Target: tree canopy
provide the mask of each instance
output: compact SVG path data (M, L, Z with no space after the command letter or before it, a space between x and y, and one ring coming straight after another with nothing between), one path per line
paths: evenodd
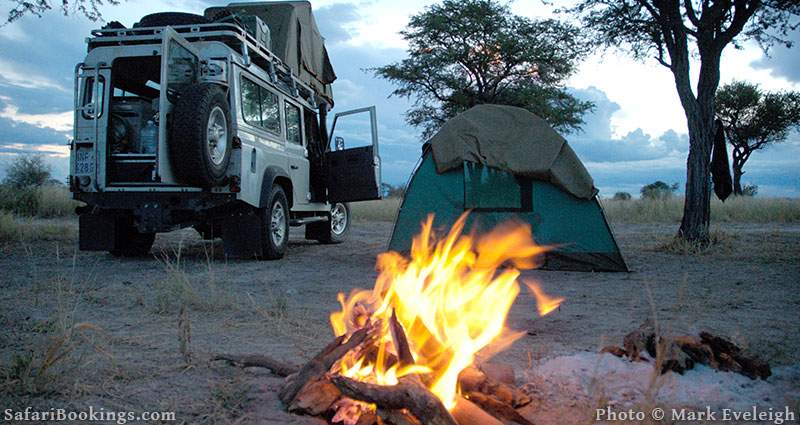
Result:
M575 72L577 63L587 52L580 30L571 25L553 20L534 20L514 15L506 5L494 0L445 0L412 17L402 35L409 45L407 58L399 62L374 69L375 74L397 84L392 95L413 98L414 102L406 117L409 124L423 128L425 137L431 136L446 120L478 104L494 103L522 107L540 116L559 131L577 130L583 122L582 115L593 106L576 98L565 89L564 81Z
M16 158L8 165L3 183L15 188L22 188L34 186L40 186L48 182L51 176L51 167L46 163L41 155L21 155Z
M800 93L792 91L774 92L765 92L756 85L748 82L736 81L720 88L716 95L716 111L725 129L726 139L733 148L734 193L742 195L741 177L744 173L742 168L754 151L763 149L771 144L785 141L790 132L800 127Z
M640 59L651 57L671 71L679 99L686 115L690 146L687 161L687 174L683 217L678 235L689 241L707 245L709 239L710 207L710 161L716 127L715 96L720 80L720 67L723 50L729 45L736 45L745 40L754 40L766 50L776 42L791 47L787 34L800 26L800 3L795 0L578 0L576 6L563 10L576 16L588 30L593 45L627 51L632 57ZM697 61L700 65L694 88L689 67L695 67Z
M6 24L16 21L27 14L31 14L40 17L45 13L56 8L61 10L64 15L77 14L81 14L93 21L101 20L101 14L99 8L105 4L117 5L121 0L63 0L59 2L55 2L50 0L11 0L12 6L7 15Z

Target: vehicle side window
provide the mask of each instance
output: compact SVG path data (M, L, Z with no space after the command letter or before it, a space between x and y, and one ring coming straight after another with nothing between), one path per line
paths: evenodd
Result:
M241 84L242 115L245 122L249 124L258 126L276 134L281 134L278 96L256 83L247 78L241 77Z
M278 96L263 88L261 88L262 124L266 129L278 134L280 133L280 114Z
M299 108L286 102L285 105L286 122L287 136L287 141L298 145L302 145L301 125L300 112Z
M259 86L255 83L245 78L241 78L241 85L242 111L244 121L250 124L261 126L261 116L260 105Z

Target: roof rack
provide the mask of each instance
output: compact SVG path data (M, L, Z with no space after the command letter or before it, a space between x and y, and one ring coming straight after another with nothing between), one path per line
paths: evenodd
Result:
M316 107L321 102L325 102L330 110L333 105L333 100L299 79L285 63L259 42L243 28L235 24L229 23L210 23L206 24L176 25L170 27L188 40L203 41L221 41L240 54L248 61L254 63L268 73L273 82L281 81L285 83L291 96L300 97ZM98 47L126 45L147 44L161 40L164 27L138 27L136 28L106 29L96 29L91 32L93 37L87 38L88 51Z

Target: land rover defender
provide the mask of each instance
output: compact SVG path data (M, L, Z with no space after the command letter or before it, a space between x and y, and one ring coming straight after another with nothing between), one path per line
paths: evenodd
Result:
M305 237L325 243L340 243L348 233L351 219L348 203L380 198L380 164L375 107L369 107L335 114L328 132L328 114L334 105L331 84L336 78L308 1L237 3L206 9L204 14L160 13L145 16L130 29L114 21L91 34L86 59L75 67L75 95L74 138L70 144L71 151L69 185L74 198L87 204L79 208L79 244L81 250L103 250L119 256L143 255L150 251L156 233L193 226L205 239L221 237L226 255L249 258L278 259L286 252L290 227L305 226ZM344 148L343 137L337 136L337 120L363 113L368 143L360 147Z

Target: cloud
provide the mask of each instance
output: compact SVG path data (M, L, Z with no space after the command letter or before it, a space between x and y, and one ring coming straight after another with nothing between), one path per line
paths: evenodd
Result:
M23 123L32 125L36 127L51 129L60 132L66 133L71 131L73 127L73 119L74 121L73 111L67 111L55 113L33 114L20 113L18 107L10 103L11 99L5 96L0 95L0 101L6 104L0 111L0 117L8 119L18 123Z
M27 89L52 89L64 92L71 92L68 88L61 84L47 77L32 73L28 70L21 69L19 65L11 63L4 59L0 59L0 85L9 85Z
M794 46L791 49L784 46L773 46L769 53L769 56L765 56L751 63L751 66L758 69L769 69L772 75L778 77L783 77L796 83L800 83L800 52L797 50L800 49L800 31L793 31L788 37Z
M358 6L352 3L338 3L318 8L314 11L315 18L321 34L325 39L328 49L333 43L345 42L351 39L354 35L353 24L360 21L361 17L358 11Z

